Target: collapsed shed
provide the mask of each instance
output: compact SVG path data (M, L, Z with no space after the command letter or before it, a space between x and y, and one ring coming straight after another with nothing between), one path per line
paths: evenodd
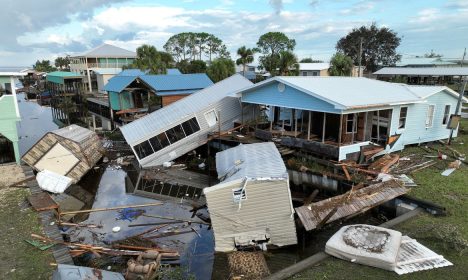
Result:
M297 244L297 239L294 218L294 212L289 185L289 179L287 171L281 156L273 142L242 145L220 152L216 154L216 167L221 183L204 189L214 233L216 251L232 251L238 246L248 246L261 243L283 246Z
M100 139L96 133L88 129L75 125L71 125L60 129L52 131L46 134L29 150L25 154L22 158L23 161L34 169L38 171L48 170L63 176L71 178L74 183L78 182L82 176L86 174L102 157L103 148Z
M236 74L211 86L207 87L135 121L120 127L123 135L137 157L139 164L144 168L161 165L165 162L173 160L206 143L209 134L221 130L227 130L233 128L235 122L248 119L253 112L249 105L242 107L238 97L231 95L235 92L252 85L250 81L240 75Z

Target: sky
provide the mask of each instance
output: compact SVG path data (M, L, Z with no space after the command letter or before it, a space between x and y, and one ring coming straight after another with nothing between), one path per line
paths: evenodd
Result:
M374 22L380 27L386 26L396 32L402 38L400 46L397 51L404 56L422 55L432 50L449 58L460 58L468 44L468 0L324 0L160 0L0 0L0 29L2 38L0 42L0 66L31 66L38 59L54 59L58 56L77 54L106 42L133 51L142 44L152 44L160 51L169 37L180 32L210 32L224 41L234 60L237 48L241 46L254 47L260 36L268 31L280 31L297 41L295 52L300 59L307 57L328 61L335 51L336 42L354 28Z

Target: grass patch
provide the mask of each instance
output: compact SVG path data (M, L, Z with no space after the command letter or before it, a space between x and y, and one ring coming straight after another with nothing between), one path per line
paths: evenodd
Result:
M1 254L0 263L0 279L50 279L53 269L49 264L54 261L50 249L46 251L42 251L23 241L26 239L31 239L30 233L42 234L42 230L38 218L37 213L30 209L20 211L18 204L22 202L27 195L29 195L29 190L25 189L12 189L0 189L0 231L2 234L0 241L0 250Z
M433 166L411 174L418 186L411 190L410 195L447 207L447 216L435 217L428 214L423 214L399 225L395 229L417 240L422 244L442 255L454 264L454 266L413 273L401 276L395 273L362 265L355 264L332 257L314 267L294 276L290 279L420 279L424 280L437 279L467 279L468 271L468 167L463 165L449 176L445 177L440 174L453 159L449 159ZM452 143L451 147L463 154L468 155L468 120L462 120L459 136ZM405 155L421 156L428 153L419 147L409 147L401 153ZM448 155L453 154L441 144L431 146Z

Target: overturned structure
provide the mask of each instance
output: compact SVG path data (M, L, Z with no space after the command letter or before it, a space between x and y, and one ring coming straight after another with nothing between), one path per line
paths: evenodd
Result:
M22 158L23 161L37 171L47 170L72 179L74 183L78 182L102 157L103 148L100 139L96 133L85 128L75 125L70 126L50 132L43 136Z
M252 111L242 107L238 97L231 94L252 85L250 81L240 75L235 75L190 95L120 128L127 142L137 157L139 163L143 168L161 165L165 162L173 160L206 143L209 134L221 130L227 130L233 128L235 122L248 119ZM241 115L246 112L245 116Z
M287 171L281 156L273 142L241 145L216 154L216 167L221 183L203 190L205 195L215 236L215 251L232 251L238 246L249 246L263 243L279 246L293 245L297 243L297 239L294 218L294 213L289 185L289 179Z

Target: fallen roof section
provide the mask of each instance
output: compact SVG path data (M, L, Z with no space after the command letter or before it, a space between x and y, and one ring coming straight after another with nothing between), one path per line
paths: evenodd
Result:
M408 192L410 190L404 186L397 180L390 180L385 182L379 183L353 191L324 200L311 204L308 206L302 206L295 209L302 223L307 231L315 229L322 223L329 223L346 217L364 212L383 203ZM327 217L333 211L335 211L331 217Z

